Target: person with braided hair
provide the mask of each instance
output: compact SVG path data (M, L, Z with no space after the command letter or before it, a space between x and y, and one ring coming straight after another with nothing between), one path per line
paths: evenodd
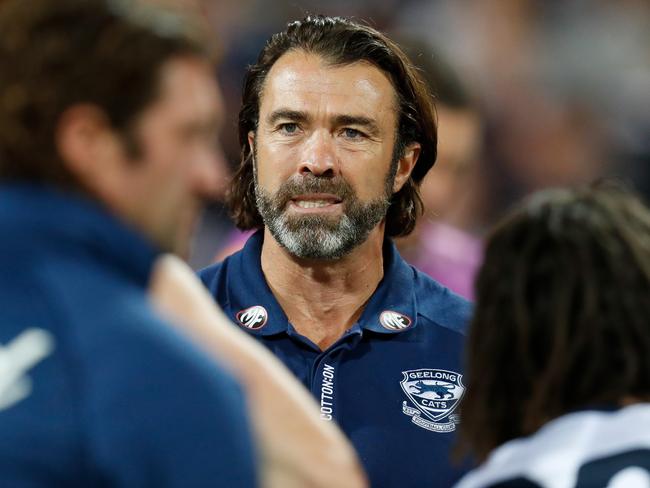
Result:
M476 307L468 338L467 361L468 388L461 410L462 415L460 452L470 453L485 464L458 483L458 488L495 487L649 487L650 479L650 212L637 197L609 183L589 188L550 190L535 195L498 225L488 239L484 264L478 275Z

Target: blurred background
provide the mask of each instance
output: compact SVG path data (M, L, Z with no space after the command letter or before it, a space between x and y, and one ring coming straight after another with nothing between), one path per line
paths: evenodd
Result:
M219 75L227 106L228 118L222 136L229 167L222 170L228 175L240 158L235 128L245 67L253 62L268 36L308 13L349 16L366 21L402 43L416 65L422 68L437 101L439 124L439 160L422 185L427 214L413 236L398 244L408 259L456 291L471 298L473 274L481 258L481 238L489 227L517 200L535 190L545 187L589 182L603 176L614 176L650 197L650 2L643 0L387 0L380 1L185 0L185 6L200 9L208 26L217 34L221 56ZM196 268L205 266L238 242L223 204L215 201L206 213L195 242L191 264Z

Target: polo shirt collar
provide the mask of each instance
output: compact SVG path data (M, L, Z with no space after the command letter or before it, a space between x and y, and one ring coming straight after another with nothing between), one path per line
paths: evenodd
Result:
M260 230L250 237L241 252L229 258L229 276L239 276L236 280L229 279L228 291L230 307L236 321L245 326L250 323L249 331L256 335L267 336L283 333L289 333L292 329L287 317L268 286L261 267L261 253L264 232ZM415 277L413 268L402 259L392 241L386 238L383 246L384 276L366 306L359 320L353 327L367 330L382 334L395 334L417 327L417 303L415 295Z
M417 326L417 305L415 289L415 274L413 268L402 259L394 243L390 239L386 239L383 246L384 276L365 308L359 321L360 326L365 329L384 334L394 334L413 329Z

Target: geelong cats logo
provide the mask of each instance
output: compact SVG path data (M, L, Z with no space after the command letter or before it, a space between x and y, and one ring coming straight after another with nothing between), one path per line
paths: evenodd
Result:
M450 432L454 431L459 420L459 416L453 413L457 408L465 390L462 380L462 375L452 371L436 369L416 369L402 372L403 378L400 385L410 402L403 401L403 413L411 417L413 423L422 428L435 432Z
M242 310L236 314L237 321L244 327L252 330L256 330L260 329L266 325L268 317L268 313L264 307L258 305Z

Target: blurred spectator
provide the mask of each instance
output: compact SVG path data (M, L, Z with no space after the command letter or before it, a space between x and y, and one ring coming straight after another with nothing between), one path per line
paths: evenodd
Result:
M628 0L624 2L572 0L560 2L545 2L537 0L492 0L459 2L440 0L432 2L414 2L400 13L394 28L423 36L456 65L463 79L477 95L488 116L485 160L486 168L484 183L489 189L493 201L486 203L484 218L487 225L516 199L534 190L554 185L587 182L605 174L633 177L640 190L647 190L650 179L650 168L648 164L650 121L650 28L650 4L644 1ZM608 161L622 161L614 166Z
M650 211L633 196L608 184L592 188L541 191L526 201L497 226L487 241L485 260L477 279L477 301L467 345L467 389L461 409L461 447L484 463L460 482L457 488L504 487L578 487L645 488L650 486L650 343Z
M418 223L414 232L410 235L397 241L402 256L409 262L438 281L466 298L472 298L474 276L481 259L481 245L479 239L465 229L469 224L467 210L471 210L479 194L477 176L482 137L481 116L461 82L448 64L424 43L411 38L397 38L411 59L422 71L435 99L438 119L438 155L436 164L423 180L421 187L421 194L425 209L425 215Z

